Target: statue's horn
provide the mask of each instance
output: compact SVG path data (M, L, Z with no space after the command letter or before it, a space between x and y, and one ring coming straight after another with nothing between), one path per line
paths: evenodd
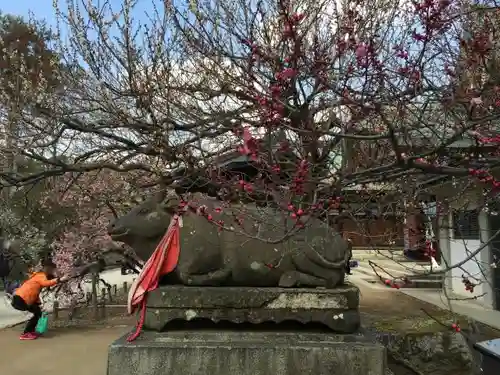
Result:
M166 211L175 212L179 206L181 202L181 199L174 190L170 189L168 189L164 191L164 197L161 203L161 205Z

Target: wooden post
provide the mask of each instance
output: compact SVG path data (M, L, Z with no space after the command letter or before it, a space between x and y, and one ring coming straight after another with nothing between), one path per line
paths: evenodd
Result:
M92 292L86 292L86 304L89 305L91 304L92 300Z
M113 301L113 297L111 289L112 289L112 288L111 284L108 288L107 286L107 291L109 302L112 302Z
M125 295L128 291L128 285L126 281L124 282L123 283L123 289L125 293Z
M99 319L98 298L97 283L98 279L98 275L94 272L93 274L92 272L92 299L93 315L96 320Z
M118 292L118 289L116 284L114 284L113 287L113 292L114 296L117 296Z
M69 308L68 317L69 320L72 320L76 312L77 306L77 304L72 302Z
M106 319L106 305L104 301L103 301L101 305L101 319Z
M100 313L100 317L101 319L105 319L106 317L106 288L102 288L101 291L101 297L100 308L101 312Z
M53 306L53 315L54 319L58 319L59 317L59 305L58 301L54 301Z

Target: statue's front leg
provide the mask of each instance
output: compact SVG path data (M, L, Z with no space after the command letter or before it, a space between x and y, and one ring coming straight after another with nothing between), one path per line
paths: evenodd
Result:
M329 288L334 288L337 286L342 284L345 276L345 268L326 268L312 261L309 257L307 253L303 252L295 253L292 259L296 270L307 275L310 275L323 280L323 285Z
M231 276L232 270L228 267L227 267L205 274L190 274L186 272L179 272L179 278L182 284L192 286L218 286L223 284L227 282Z
M285 288L300 287L304 286L305 287L325 287L327 282L323 279L307 274L297 271L286 271L281 277L279 281L279 286Z

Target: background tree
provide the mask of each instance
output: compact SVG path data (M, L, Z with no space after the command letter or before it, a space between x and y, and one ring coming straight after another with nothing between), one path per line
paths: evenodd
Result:
M24 113L31 108L44 96L53 91L59 84L57 65L58 61L57 55L50 49L50 45L54 40L54 36L44 24L38 21L27 21L20 17L6 14L0 14L0 56L1 78L0 101L3 114L2 129L4 144L2 151L4 164L3 168L12 173L16 173L17 169L16 160L17 150L20 139L30 135L29 127L23 126Z

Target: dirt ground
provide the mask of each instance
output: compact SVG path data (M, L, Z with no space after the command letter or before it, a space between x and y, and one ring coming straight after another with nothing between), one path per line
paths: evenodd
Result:
M125 333L130 331L135 319L131 317L126 317L117 311L114 317L109 312L107 320L96 324L91 324L83 320L69 325L65 324L63 319L59 322L54 322L46 337L30 342L24 342L17 340L23 326L0 330L0 374L19 375L81 375L106 375L107 349L110 343ZM361 310L364 327L386 332L411 332L434 331L450 329L451 322L458 318L448 312L405 295L397 291L361 288ZM491 334L498 336L499 332L487 331L487 337Z
M364 287L360 287L360 308L362 324L365 328L371 328L379 332L400 333L405 334L438 332L452 330L451 325L454 323L458 323L466 335L469 329L468 318L440 308L434 305L419 300L407 295L394 290L386 289L375 289ZM476 322L476 327L477 331L475 337L477 341L487 340L500 337L500 331L480 323Z
M362 318L363 326L386 332L395 332L438 331L449 329L452 323L459 321L465 329L463 318L430 304L426 303L394 290L386 289L378 289L364 288L360 287L360 310L362 314Z

